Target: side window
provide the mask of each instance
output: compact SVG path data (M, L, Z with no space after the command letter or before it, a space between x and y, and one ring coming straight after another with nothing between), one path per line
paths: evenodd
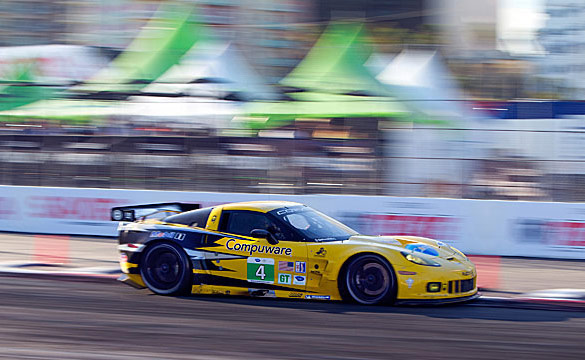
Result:
M268 230L277 239L281 241L294 241L294 235L286 226L272 219L264 213L249 211L223 211L220 224L220 231L239 235L250 236L250 232L255 229L259 229Z

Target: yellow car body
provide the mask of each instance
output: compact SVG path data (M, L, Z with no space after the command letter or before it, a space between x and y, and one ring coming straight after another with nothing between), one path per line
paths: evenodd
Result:
M193 294L213 294L317 300L355 300L362 303L394 302L399 303L443 303L470 300L478 295L475 266L461 252L442 242L416 236L369 236L356 234L340 223L301 204L281 201L263 201L226 204L170 216L163 219L145 219L119 225L121 265L125 281L140 287L148 287L156 293L172 294L177 291L158 291L157 284L164 289L168 280L182 268L189 269L188 280L181 277L180 281L189 281L188 291ZM276 230L271 230L280 236L280 240L275 240L276 235L257 230L262 226L250 224L263 216L281 220ZM311 226L324 231L333 225L335 234L347 232L348 236L312 238L294 233L296 229L306 235ZM391 286L390 292L383 296L383 301L371 301L379 286ZM356 298L349 289L364 291L364 296ZM155 245L169 243L156 251L147 251ZM177 255L176 261L158 261L157 256L167 259ZM250 227L262 236L246 234ZM366 281L372 281L372 290L364 288ZM283 224L291 227L289 234L282 230ZM180 263L183 255L189 259L189 263ZM156 280L145 281L145 276ZM230 234L229 230L241 232ZM357 259L367 259L360 263ZM383 285L384 280L391 285Z

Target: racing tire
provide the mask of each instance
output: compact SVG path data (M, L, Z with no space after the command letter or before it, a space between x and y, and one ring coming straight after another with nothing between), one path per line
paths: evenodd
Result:
M145 284L152 292L161 295L184 295L190 293L192 282L192 269L190 261L184 251L178 246L172 243L162 242L148 247L143 254L140 269L140 273Z
M365 305L377 305L388 304L392 302L396 295L396 277L392 268L388 262L383 258L377 255L371 254L366 254L355 257L346 264L345 269L339 282L341 295L344 300Z

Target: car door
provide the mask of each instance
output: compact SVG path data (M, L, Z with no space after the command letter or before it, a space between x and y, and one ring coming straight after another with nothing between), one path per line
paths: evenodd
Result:
M276 219L265 213L246 210L227 210L222 212L218 230L226 235L225 242L225 249L229 254L240 255L239 259L226 260L226 267L230 266L234 272L231 276L234 276L249 288L249 292L253 295L254 290L266 289L271 292L258 292L263 296L276 295L275 291L289 292L277 295L288 297L289 293L294 294L305 290L307 281L307 255L306 244L299 239ZM269 231L272 236L278 240L278 244L272 244L265 238L255 238L250 235L252 231L257 229Z

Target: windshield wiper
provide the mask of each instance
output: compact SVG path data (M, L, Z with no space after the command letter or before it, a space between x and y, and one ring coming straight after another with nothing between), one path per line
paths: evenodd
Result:
M332 241L334 241L338 239L333 237L329 237L327 238L320 238L314 239L315 242Z

